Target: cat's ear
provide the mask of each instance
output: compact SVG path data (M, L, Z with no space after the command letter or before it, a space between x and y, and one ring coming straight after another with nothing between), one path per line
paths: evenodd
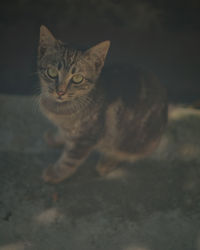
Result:
M85 56L91 61L94 63L97 73L98 72L99 74L104 64L106 56L108 52L110 45L110 41L105 41L96 45L89 49L85 52Z
M47 48L55 46L56 42L56 40L50 31L43 25L40 28L40 34L39 47L38 51L39 57L42 57L45 52Z

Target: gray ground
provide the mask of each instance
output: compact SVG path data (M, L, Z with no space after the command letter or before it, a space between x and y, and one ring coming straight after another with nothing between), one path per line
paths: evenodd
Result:
M24 249L37 250L97 250L187 250L200 249L200 224L199 220L200 206L199 176L200 172L200 112L193 109L177 108L172 111L168 128L158 149L151 157L142 160L131 166L127 164L105 178L98 177L94 169L98 157L96 153L91 156L77 174L72 178L58 185L46 185L41 178L42 170L50 163L56 160L59 154L59 150L48 148L43 141L42 135L46 128L51 126L38 110L33 97L8 96L2 95L0 99L0 250L20 250Z

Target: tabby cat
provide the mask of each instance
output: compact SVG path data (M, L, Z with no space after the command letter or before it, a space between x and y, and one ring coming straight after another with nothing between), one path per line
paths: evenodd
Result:
M44 137L49 145L54 146L64 145L63 153L56 163L45 169L43 177L46 182L57 183L73 175L88 156L92 150L98 150L101 156L96 168L101 177L111 172L117 165L121 161L134 161L141 157L145 156L152 152L158 144L165 127L167 120L167 100L165 91L156 78L150 73L135 69L131 67L118 67L104 68L102 74L101 73L110 44L110 41L104 41L84 51L73 48L56 39L45 26L41 26L40 31L40 40L38 54L38 72L41 85L40 106L42 111L58 128L57 133L47 132Z

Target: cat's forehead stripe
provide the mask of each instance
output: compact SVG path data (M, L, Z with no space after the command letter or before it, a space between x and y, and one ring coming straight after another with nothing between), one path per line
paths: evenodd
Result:
M77 50L66 48L64 54L64 59L65 63L64 67L68 69L77 61L77 56L78 58L79 52Z

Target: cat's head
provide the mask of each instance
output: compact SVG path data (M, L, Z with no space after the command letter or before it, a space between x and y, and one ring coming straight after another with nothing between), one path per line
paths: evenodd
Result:
M40 31L40 40L38 52L38 70L41 86L42 94L59 102L68 101L81 96L86 95L94 88L98 78L100 74L110 45L110 41L105 41L100 43L93 47L85 51L76 50L68 47L63 43L55 38L45 26L41 26Z

